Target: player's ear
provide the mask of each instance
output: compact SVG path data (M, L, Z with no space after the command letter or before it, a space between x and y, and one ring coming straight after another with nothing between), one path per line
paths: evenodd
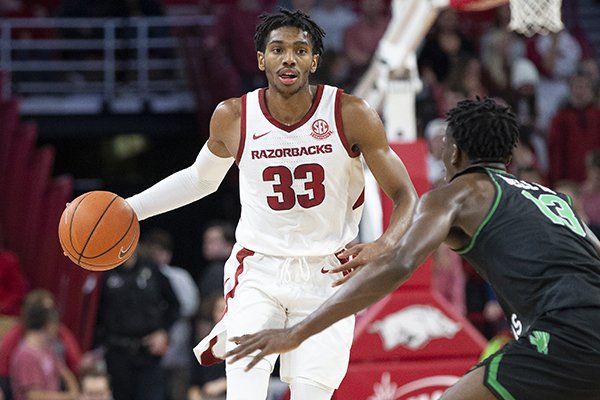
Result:
M265 60L264 53L259 51L257 51L257 59L258 67L260 71L265 71Z
M462 158L463 154L462 153L456 144L457 143L453 143L452 145L451 143L451 154L450 161L452 165L456 167L460 165Z
M313 73L317 70L320 58L319 54L314 54L312 60L310 72Z

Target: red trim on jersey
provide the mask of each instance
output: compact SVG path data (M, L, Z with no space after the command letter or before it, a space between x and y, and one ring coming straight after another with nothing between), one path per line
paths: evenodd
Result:
M246 104L247 98L246 100L247 95L245 93L241 98L241 110L240 133L240 139L239 143L235 161L238 166L242 156L245 145L246 137L246 123L247 108Z
M343 126L342 113L342 108L341 99L344 92L342 89L337 89L334 106L335 110L335 121L338 134L341 141L349 156L353 158L360 156L360 152L355 152L350 144L349 144L345 134Z
M244 270L244 259L255 254L256 253L243 247L236 255L236 259L238 260L239 264L234 275L234 286L229 292L225 294L225 300L226 302L225 309L220 319L224 317L228 309L228 299L235 297L235 291L239 283L239 277ZM213 352L213 348L219 339L219 333L214 337L210 339L208 347L200 354L200 365L207 366L218 363L223 361L223 359L216 357Z
M233 287L225 296L226 303L225 310L226 314L228 307L227 301L235 296L235 291L239 283L239 275L243 272L244 268L244 264L243 262L246 257L251 256L255 254L255 252L247 249L243 247L236 255L236 259L238 260L239 264L234 275L234 283Z
M223 360L213 355L212 349L217 342L218 338L216 335L209 343L208 349L201 354L200 359L200 364L204 366L208 366L222 362Z
M291 132L304 124L313 116L317 109L323 94L324 89L323 85L318 84L317 87L317 91L314 96L312 105L308 112L304 116L301 120L292 125L286 125L282 123L273 117L268 110L265 99L265 95L266 89L261 87L258 94L260 107L263 114L268 121L276 127L287 132Z
M353 211L364 204L365 191L364 187L361 193L352 207Z

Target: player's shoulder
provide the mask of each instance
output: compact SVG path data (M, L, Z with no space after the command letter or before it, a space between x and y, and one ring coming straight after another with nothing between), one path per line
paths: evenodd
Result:
M449 205L461 206L477 192L477 188L472 179L472 177L462 176L447 183L442 184L437 187L430 190L422 196L422 201L426 203L443 205L446 207Z
M213 114L213 118L225 119L238 118L241 116L242 110L242 100L239 96L234 98L230 98L222 101L216 106Z
M341 113L344 126L347 132L350 136L354 136L354 132L361 137L364 132L371 132L374 126L380 126L381 122L379 115L364 99L354 95L343 93L341 99Z
M343 92L341 96L341 102L342 112L347 113L351 115L356 112L360 113L369 112L373 110L369 104L363 99L357 96Z

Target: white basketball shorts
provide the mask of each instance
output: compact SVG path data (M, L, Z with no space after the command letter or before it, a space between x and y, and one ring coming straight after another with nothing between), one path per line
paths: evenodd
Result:
M341 274L327 274L329 270L341 264L335 255L312 257L277 257L254 253L236 245L225 267L225 289L227 301L226 326L228 338L256 332L263 329L271 329L288 327L298 323L318 307L338 289L331 287L331 283L340 278ZM347 370L354 329L354 315L340 321L321 332L309 338L293 351L282 354L280 360L280 376L282 381L290 383L296 378L308 379L332 388L338 388ZM244 368L243 361L235 364L227 364L227 368ZM272 369L278 355L272 355L267 357ZM227 341L225 345L228 350L235 347L235 343Z

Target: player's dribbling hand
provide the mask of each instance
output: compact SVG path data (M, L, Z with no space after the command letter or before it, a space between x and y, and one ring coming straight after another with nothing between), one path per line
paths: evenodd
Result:
M270 354L278 354L287 352L293 350L301 344L295 340L289 329L272 329L260 331L254 334L250 334L231 338L229 340L236 343L238 346L224 355L228 363L232 364L241 359L248 356L257 351L259 351L245 369L247 371L254 367L261 359Z

